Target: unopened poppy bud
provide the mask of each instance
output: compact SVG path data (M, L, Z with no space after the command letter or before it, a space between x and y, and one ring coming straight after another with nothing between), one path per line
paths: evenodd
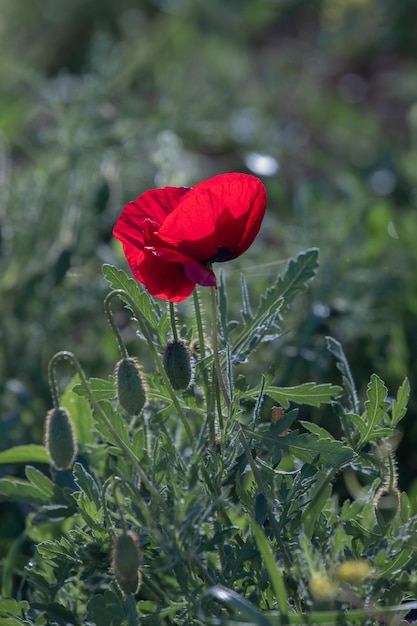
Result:
M140 564L141 566L141 554L139 540L138 536L132 531L122 533L115 537L113 546L112 557L112 567L117 585L126 594L136 594L139 589L141 581Z
M398 488L394 486L390 487L383 486L375 493L374 502L375 509L379 511L386 523L390 522L395 516L399 508L400 492Z
M74 432L72 421L68 411L62 407L58 407L50 410L46 416L44 436L44 441L53 465L59 470L64 470L69 468L73 465L77 452L77 444Z
M191 355L186 343L184 340L177 340L175 341L169 341L164 351L163 360L164 367L168 377L174 390L184 390L188 388L192 382L194 374L194 367Z
M137 360L131 357L124 357L116 364L115 374L117 385L117 394L119 403L128 414L132 416L137 415L142 411L146 402L146 391L142 373Z

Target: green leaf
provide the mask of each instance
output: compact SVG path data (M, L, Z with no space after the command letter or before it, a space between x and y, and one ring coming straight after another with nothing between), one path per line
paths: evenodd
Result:
M61 398L61 403L69 412L74 426L77 442L83 444L93 443L94 439L93 428L93 421L91 408L87 399L76 392L76 388L80 386L80 378L76 375L66 389Z
M306 289L307 283L315 274L318 266L318 250L314 248L300 253L296 260L290 259L284 277L279 276L275 284L267 289L260 299L257 311L253 316L246 288L246 282L242 278L242 292L243 308L241 312L244 327L233 343L233 361L238 362L243 362L248 354L254 350L260 342L275 339L281 335L278 324L281 318L280 314L287 309L295 297Z
M15 478L2 478L0 481L0 501L6 501L23 502L33 504L45 504L49 503L49 496L45 495L42 491L27 481Z
M322 439L315 435L307 433L300 434L297 430L281 437L281 446L294 456L304 463L311 463L319 456L319 461L322 465L333 468L337 468L341 467L354 456L354 452L348 447L341 442L333 439Z
M124 626L128 623L128 619L124 604L120 595L118 595L112 591L107 590L102 594L95 595L88 601L87 608L88 619L97 626Z
M383 426L383 423L386 418L389 403L387 400L388 391L382 380L375 374L373 374L367 388L367 400L365 403L365 407L366 411L364 415L364 420L366 427L364 433L361 437L360 444L361 446L374 439L374 433L379 425Z
M402 384L398 390L397 399L393 401L392 409L392 413L391 424L394 427L402 418L406 414L408 401L410 394L410 384L408 378L405 378Z
M31 444L27 445L17 446L4 451L0 452L0 464L27 463L50 463L50 458L45 446Z
M21 553L23 544L27 537L26 531L23 531L11 544L7 546L7 554L4 555L2 559L1 586L1 597L11 597L13 590L13 576L18 569L18 564L19 556ZM0 615L1 617L2 606L0 600Z
M326 337L327 344L327 348L332 355L337 359L337 366L343 377L343 385L350 401L349 410L356 413L359 413L359 400L352 374L341 344L332 337Z
M252 531L255 537L256 542L264 563L267 569L274 593L278 601L280 613L283 616L287 615L289 609L288 596L285 586L283 572L277 563L274 555L271 549L270 544L261 528L254 523L252 523Z
M116 385L114 376L109 376L108 380L97 378L90 378L88 382L90 389L93 393L97 401L114 399L116 396ZM78 384L73 387L73 392L82 397L88 398L88 393L83 384Z
M73 612L69 610L61 604L56 602L51 602L47 607L46 612L50 620L54 620L54 623L59 623L70 624L74 626L79 626L80 623L77 619Z
M41 491L44 496L49 500L55 499L53 497L61 492L60 488L56 486L53 482L38 470L31 466L25 467L25 472L26 476L30 482L32 484Z
M265 394L269 396L281 404L284 408L288 408L291 402L299 404L305 404L317 407L324 403L329 403L333 400L341 395L342 391L339 386L328 384L317 384L312 382L308 382L298 386L290 387L285 387L265 386ZM244 395L250 398L257 391L253 390Z
M12 598L0 598L0 617L5 618L11 615L18 617L23 617L25 612L29 607L28 602L24 601L19 602ZM21 624L21 621L17 621L15 622L9 622L12 623ZM2 620L0 623L2 624L6 624L8 623ZM24 623L30 623L28 622L23 622Z
M80 463L76 463L73 470L75 479L75 481L78 486L95 505L97 509L101 509L100 495L100 491L98 486L95 480L86 470Z
M268 503L266 498L264 494L261 492L256 495L254 505L254 517L256 524L262 525L265 521L267 517L268 511Z
M137 282L133 279L128 277L124 271L108 264L103 264L102 271L104 276L111 286L113 290L123 290L132 298L135 303L154 334L159 337L159 321L162 314L160 308L151 298L146 291L142 290ZM136 312L132 310L128 300L123 300L123 296L121 293L120 298L126 305L135 316Z

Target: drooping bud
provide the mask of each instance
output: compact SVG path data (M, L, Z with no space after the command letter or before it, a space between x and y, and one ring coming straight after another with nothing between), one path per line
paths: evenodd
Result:
M138 415L144 407L146 402L146 391L143 376L139 365L136 359L131 357L124 357L116 364L115 375L117 383L117 395L119 403L130 416Z
M46 417L44 433L44 441L53 465L59 470L64 470L69 468L73 465L77 452L77 443L71 418L69 412L63 407L58 407L50 410Z
M112 555L112 567L117 585L126 594L136 594L139 589L141 581L140 564L141 566L141 554L139 540L138 536L132 531L128 531L117 535L114 539Z
M186 343L184 340L174 340L168 342L163 355L163 364L168 377L174 390L184 390L188 388L192 382L194 375L194 363Z

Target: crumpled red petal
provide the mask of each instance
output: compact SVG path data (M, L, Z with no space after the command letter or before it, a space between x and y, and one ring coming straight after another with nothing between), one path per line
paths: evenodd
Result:
M216 279L211 267L212 262L230 260L240 255L250 246L258 232L265 212L266 202L265 188L259 179L245 174L233 173L216 176L197 185L191 189L183 187L167 187L146 192L133 202L126 205L113 231L114 235L122 242L125 255L136 279L144 284L151 295L179 303L190 295L195 285L216 286Z

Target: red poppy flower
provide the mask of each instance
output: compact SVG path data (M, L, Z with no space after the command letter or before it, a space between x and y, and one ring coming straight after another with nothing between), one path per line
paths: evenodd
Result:
M127 204L119 218L112 234L122 242L124 252L135 278L145 286L151 295L175 302L182 301L190 295L196 284L207 286L216 286L216 279L211 267L213 262L227 261L236 258L248 249L258 232L265 212L266 202L266 191L260 180L253 176L239 173L230 173L216 176L198 184L194 188L168 187L147 191L134 201Z

